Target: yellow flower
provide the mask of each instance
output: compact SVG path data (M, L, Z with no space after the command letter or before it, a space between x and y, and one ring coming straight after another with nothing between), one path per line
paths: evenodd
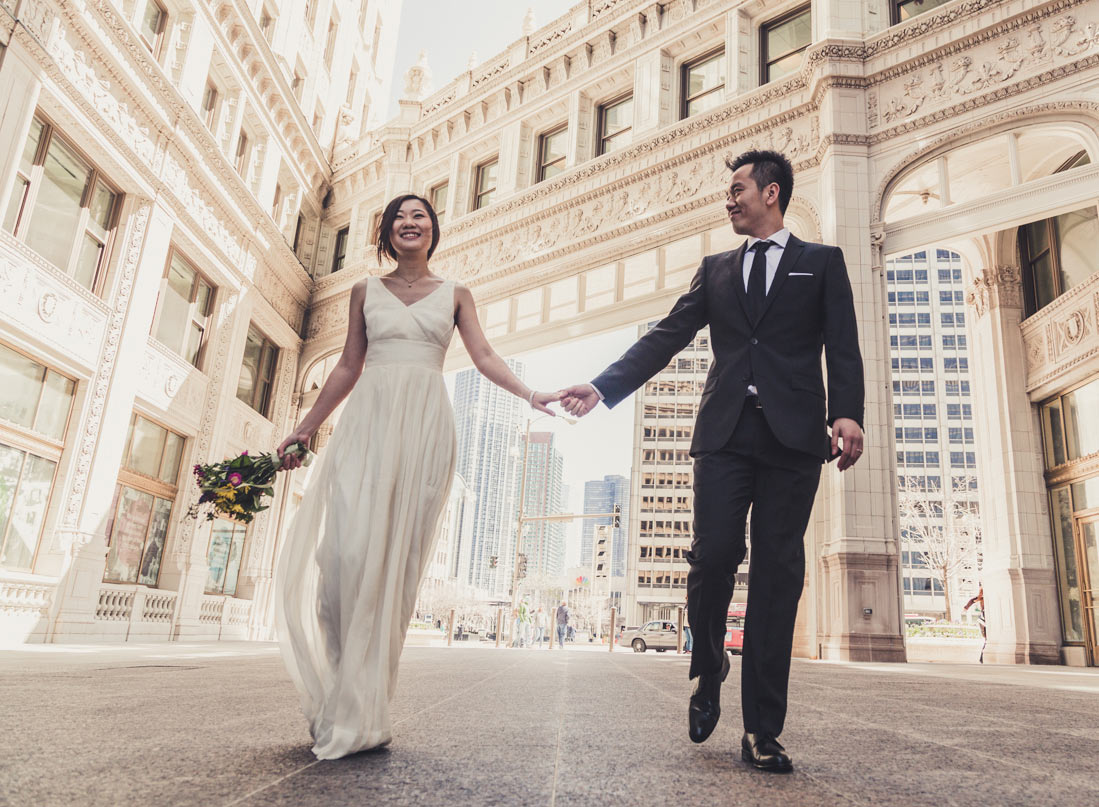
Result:
M235 501L236 489L229 485L216 489L217 494L222 500Z
M244 508L240 504L235 504L230 507L232 512L241 513L245 512Z

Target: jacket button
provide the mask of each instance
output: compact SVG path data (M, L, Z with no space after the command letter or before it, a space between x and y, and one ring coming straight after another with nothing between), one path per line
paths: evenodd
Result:
M758 339L754 337L753 336L750 340L750 344L753 345L757 345L758 343Z

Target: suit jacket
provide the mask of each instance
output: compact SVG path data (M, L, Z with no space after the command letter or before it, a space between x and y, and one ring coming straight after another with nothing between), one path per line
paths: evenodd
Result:
M750 382L757 388L763 414L778 440L786 446L828 460L831 454L828 427L838 418L850 418L863 425L864 381L851 286L840 248L805 242L791 235L776 271L759 318L751 321L743 277L743 260L747 242L734 250L704 258L686 293L679 298L672 311L593 381L611 408L666 366L694 337L698 330L709 324L714 359L704 387L691 446L691 456L719 450L727 443L737 423ZM827 397L821 364L822 348L827 366Z

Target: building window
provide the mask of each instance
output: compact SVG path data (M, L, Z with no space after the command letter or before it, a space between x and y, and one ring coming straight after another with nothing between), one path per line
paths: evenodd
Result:
M599 107L598 130L598 154L606 154L629 145L632 139L633 99L632 95Z
M712 109L723 101L725 82L725 54L723 49L683 66L683 104L682 117L689 117Z
M761 85L784 77L794 72L801 66L802 54L812 42L811 8L806 6L761 26Z
M167 271L162 283L154 319L153 334L157 340L177 353L194 366L198 366L213 303L213 286L200 274L177 252L172 250Z
M31 571L39 544L57 463L60 458L74 395L76 382L6 346L0 345L0 377L5 393L0 399L0 567Z
M212 523L208 555L208 575L204 590L208 594L235 595L246 530L246 525L224 518L217 518Z
M566 126L542 135L539 139L539 157L538 182L542 181L562 172L565 168L567 149L568 130Z
M4 219L4 227L41 256L89 290L94 290L102 273L114 228L120 195L108 185L97 170L87 162L57 134L53 126L35 117L18 164L13 192Z
M429 199L434 210L437 216L441 221L444 217L447 209L448 200L449 182L443 182L433 187L429 193Z
M279 222L282 202L282 189L280 183L276 183L273 196L271 210L272 219L277 223Z
M299 70L295 69L291 83L291 87L292 93L299 103L300 104L302 102L304 86L304 78L302 74Z
M238 385L237 397L262 415L267 416L278 350L275 345L251 326L247 338Z
M1093 245L1099 241L1099 221L1094 207L1089 207L1019 227L1019 250L1024 279L1024 291L1026 298L1026 314L1033 314L1076 285L1082 282L1099 268L1099 262L1095 260Z
M331 73L332 65L332 60L335 47L336 34L337 30L337 23L335 19L330 19L326 40L323 59L327 69Z
M136 583L151 586L157 585L164 547L172 509L178 490L177 485L184 444L183 437L135 413L132 417L107 532L109 549L103 580L107 582Z
M334 273L340 271L344 265L346 255L349 232L349 227L344 227L337 232L336 236L334 253L331 272Z
M474 204L472 208L476 210L487 206L493 202L497 187L497 176L499 161L497 157L488 162L482 164L476 168Z
M315 24L317 8L317 0L306 0L305 16L310 33L312 33Z
M215 129L218 100L219 94L217 88L212 82L208 80L206 85L201 104L200 114L207 127L212 133Z
M141 19L139 29L139 34L142 41L155 58L159 59L168 17L167 11L155 0L147 0Z
M349 76L349 77L345 102L349 107L353 104L358 77L358 68L353 68Z
M300 245L301 237L303 232L304 220L303 216L299 213L296 220L295 230L292 245L292 250L297 254Z
M238 139L234 163L238 173L242 178L247 179L247 174L249 150L249 138L245 132L241 129Z
M1094 380L1055 399L1041 407L1041 415L1046 457L1046 468L1051 469L1064 464L1099 452L1099 380Z
M941 6L951 0L892 0L891 7L892 24L903 22Z

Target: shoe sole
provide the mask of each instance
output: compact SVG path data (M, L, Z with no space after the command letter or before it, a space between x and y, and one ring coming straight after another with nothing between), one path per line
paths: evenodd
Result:
M793 769L792 763L786 765L772 766L764 765L756 763L750 752L742 748L742 760L758 770L770 773L791 773Z

